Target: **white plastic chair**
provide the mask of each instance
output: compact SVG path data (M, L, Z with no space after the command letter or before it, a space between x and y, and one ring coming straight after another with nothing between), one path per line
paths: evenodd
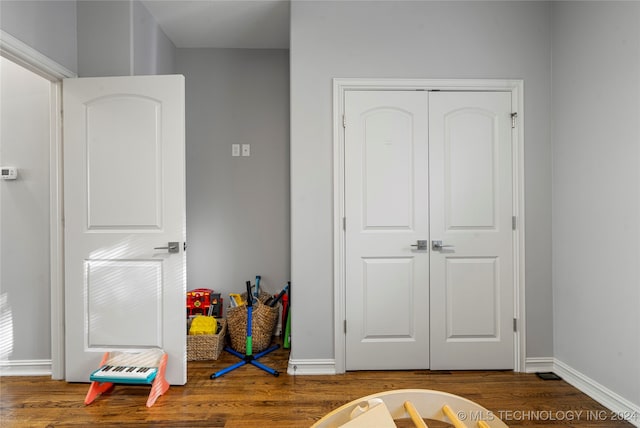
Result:
M311 428L338 428L346 425L346 428L356 427L379 428L396 427L392 420L405 419L411 419L416 427L423 427L427 426L422 419L428 419L446 422L451 424L456 428L508 428L508 426L489 410L470 400L456 395L440 391L420 389L404 389L377 393L354 400L330 412L314 424ZM377 413L374 426L371 423L371 419L367 420L367 410L373 413ZM384 414L388 412L388 417L382 414L382 408L375 405L377 399L382 401L386 407ZM362 423L357 422L361 418Z

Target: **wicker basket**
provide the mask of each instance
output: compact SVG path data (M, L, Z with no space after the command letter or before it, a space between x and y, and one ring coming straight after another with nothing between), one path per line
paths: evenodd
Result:
M266 303L267 300L272 297L270 294L260 289L258 299L262 303ZM241 295L242 300L246 302L247 300L247 293L245 292L244 291Z
M187 361L212 360L217 360L221 353L224 346L224 339L227 329L227 321L224 319L216 319L221 326L219 333L212 335L187 335Z
M270 345L279 312L278 306L272 307L265 305L259 301L253 304L252 319L252 348L253 352L260 352L266 349ZM247 306L241 306L234 308L230 308L227 313L228 328L231 341L231 347L236 351L242 353L246 353L247 313Z

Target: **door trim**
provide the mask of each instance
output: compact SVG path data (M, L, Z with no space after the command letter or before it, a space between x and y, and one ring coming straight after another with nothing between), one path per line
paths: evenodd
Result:
M520 372L525 371L526 345L525 294L525 243L524 158L524 123L523 80L497 79L379 79L333 78L333 216L334 292L334 353L336 373L344 373L346 369L346 335L344 331L344 325L346 318L346 272L345 231L343 227L343 218L345 214L344 186L345 182L344 131L343 123L344 109L344 96L346 91L361 90L427 91L434 90L465 91L509 91L512 95L512 104L517 107L517 126L512 130L513 148L512 160L513 170L513 214L518 221L514 238L514 317L517 321L517 328L514 334L514 371Z
M0 29L0 55L43 77L51 82L50 111L50 159L49 163L50 171L50 210L49 214L50 242L50 285L51 295L50 299L51 317L51 375L54 380L64 379L64 366L65 362L64 345L64 268L63 187L62 142L61 93L62 79L67 78L77 77L75 73L56 62L19 40Z

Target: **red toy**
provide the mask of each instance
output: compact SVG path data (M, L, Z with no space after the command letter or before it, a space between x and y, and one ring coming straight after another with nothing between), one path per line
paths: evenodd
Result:
M213 292L211 289L199 288L187 292L187 315L191 315L202 314L207 315L208 310L211 305L211 299Z

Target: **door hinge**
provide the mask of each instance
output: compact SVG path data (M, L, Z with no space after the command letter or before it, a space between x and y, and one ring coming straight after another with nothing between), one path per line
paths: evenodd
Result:
M511 124L512 128L515 128L516 126L518 113L517 112L513 112L512 114L511 112Z
M346 335L347 331L347 320L344 320L344 332Z
M517 228L517 218L516 216L512 216L512 230L514 230L514 232Z
M346 217L343 217L342 220L342 226L344 231L346 231Z
M513 318L513 331L516 332L517 332L517 318Z
M343 118L342 125L343 123L343 128L346 128L346 115L343 114Z

